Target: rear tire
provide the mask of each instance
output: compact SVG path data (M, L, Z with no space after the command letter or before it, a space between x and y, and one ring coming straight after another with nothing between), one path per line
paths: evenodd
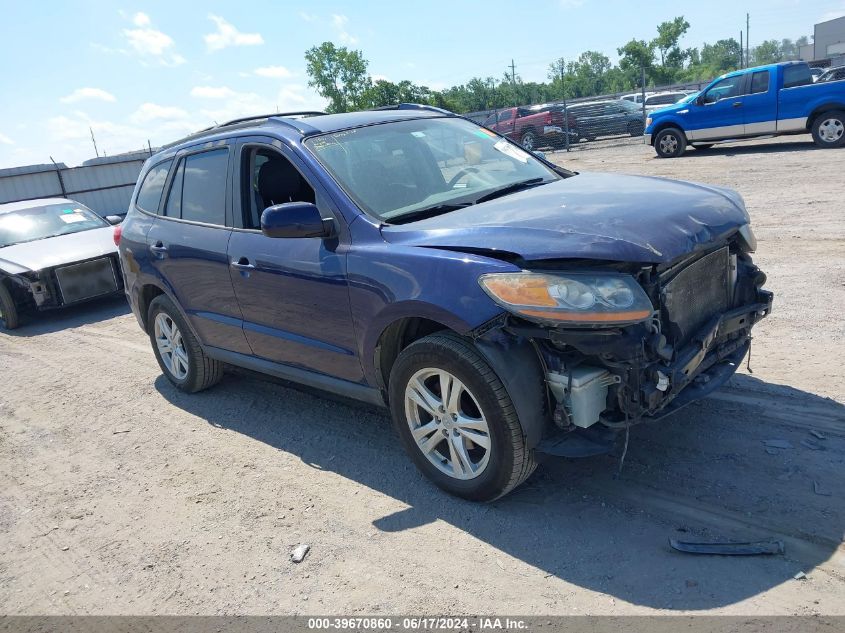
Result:
M817 116L813 123L811 132L815 144L821 148L838 148L845 145L845 112L836 110L825 112Z
M11 330L16 329L20 324L18 311L13 297L1 280L0 282L0 329Z
M203 350L172 301L165 295L159 295L150 304L148 312L148 331L155 356L164 375L174 386L184 392L193 393L204 390L219 382L223 374L223 363L208 357Z
M527 479L536 467L533 451L526 447L524 434L512 402L502 382L470 341L450 332L439 332L420 339L403 350L392 368L389 383L391 413L395 428L407 452L419 470L443 490L465 499L482 502L491 501L505 495ZM448 396L442 398L444 388Z
M654 140L654 148L658 157L663 158L672 158L681 156L685 151L687 143L684 133L680 130L676 128L666 128L658 133Z
M532 131L528 131L523 134L521 141L522 147L528 151L534 151L536 148L536 134Z

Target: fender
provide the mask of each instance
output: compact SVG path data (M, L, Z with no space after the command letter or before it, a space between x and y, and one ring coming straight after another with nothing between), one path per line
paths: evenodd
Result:
M511 399L523 430L527 448L535 448L543 438L544 430L550 419L546 410L543 390L545 383L545 376L536 351L528 339L503 333L499 329L475 341L475 346L484 357L501 380Z

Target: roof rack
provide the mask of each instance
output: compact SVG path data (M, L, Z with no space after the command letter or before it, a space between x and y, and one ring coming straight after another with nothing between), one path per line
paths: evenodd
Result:
M395 110L424 110L436 112L452 116L456 116L455 113L445 109L425 104L407 103L398 103L396 104L388 105L372 108L372 111Z
M183 143L187 141L196 139L220 131L225 131L224 128L229 128L248 127L254 121L268 120L271 118L283 118L315 116L321 116L327 113L320 111L296 111L294 112L276 113L257 115L235 119L203 129L172 142L162 146L160 149L166 149Z

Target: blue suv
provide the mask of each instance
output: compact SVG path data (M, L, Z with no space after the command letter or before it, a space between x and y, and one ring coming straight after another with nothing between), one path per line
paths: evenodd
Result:
M299 113L272 115L230 122L183 139L150 158L141 172L125 222L117 229L127 297L167 379L184 392L197 392L215 384L230 364L389 408L399 437L418 468L445 491L483 502L506 494L532 474L536 454L583 455L609 451L618 432L640 421L658 418L713 390L730 378L749 347L752 326L770 311L772 295L761 288L766 278L750 259L756 244L741 197L728 189L653 178L571 172L462 117L430 107L404 104L388 109L343 114Z

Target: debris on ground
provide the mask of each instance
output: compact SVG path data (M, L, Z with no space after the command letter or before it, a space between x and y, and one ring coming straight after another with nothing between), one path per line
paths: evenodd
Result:
M806 574L802 571L800 571L795 574L793 578L797 580L803 580L807 579L807 578Z
M826 436L822 433L816 430L811 429L809 432L815 437L820 440L825 440Z
M824 447L816 441L809 439L804 439L799 443L803 446L812 450L824 450Z
M782 542L772 540L753 542L728 542L700 543L679 541L675 539L669 539L670 546L674 549L686 553L716 555L738 555L742 556L784 554L784 546Z
M306 544L299 544L291 553L291 560L295 563L299 563L303 561L310 550L310 545Z
M768 448L783 449L790 449L794 447L788 440L778 439L771 439L769 440L763 440L763 444Z

